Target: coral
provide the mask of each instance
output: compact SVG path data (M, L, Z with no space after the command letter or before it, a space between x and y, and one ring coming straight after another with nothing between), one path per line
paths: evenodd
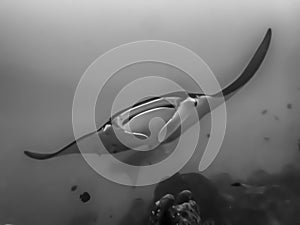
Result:
M192 199L192 195L190 191L185 190L185 191L180 192L175 200L174 196L170 194L167 194L154 204L149 220L148 225L200 225L201 220L200 217L200 212L198 204Z

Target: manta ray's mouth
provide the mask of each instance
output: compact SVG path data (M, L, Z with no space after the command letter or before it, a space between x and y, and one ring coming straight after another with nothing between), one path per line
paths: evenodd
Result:
M163 119L166 118L170 111L174 111L178 106L180 104L181 98L175 97L154 97L156 98L151 98L147 101L144 100L135 104L130 108L121 112L116 115L112 116L111 123L119 127L126 127L126 125L131 124L133 120L134 121L139 120L143 118L148 122L147 118L154 118L155 116L160 117Z
M152 109L147 110L140 113L130 113L128 117L129 118L127 118L122 121L122 125L125 126L125 124L126 124L133 119L135 119L144 115L146 115L150 113L150 114L155 111L160 110L175 109L175 106L171 104L166 104L160 107L156 107Z
M171 117L172 117L176 110L176 108L172 105L168 107L160 107L148 110L132 117L125 121L123 121L123 125L122 127L123 129L129 131L127 132L132 132L141 133L146 135L149 137L151 134L150 127L151 123L155 122L154 120L159 118L161 121L160 125L156 122L155 126L162 126L169 121Z

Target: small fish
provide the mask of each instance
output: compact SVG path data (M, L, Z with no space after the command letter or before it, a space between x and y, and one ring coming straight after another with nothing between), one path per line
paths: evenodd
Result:
M287 109L292 109L292 104L290 103L287 104Z
M241 187L245 189L246 191L246 193L251 194L263 194L265 192L266 188L266 186L256 186L243 183L237 182L234 183L230 185L234 187Z
M95 139L101 139L105 149L96 149L101 154L117 154L137 148L146 149L155 146L160 146L170 142L178 138L181 134L181 130L184 132L219 105L223 103L223 99L228 100L253 77L265 58L271 41L272 32L269 27L260 45L247 65L240 75L230 84L222 90L214 94L208 95L201 93L174 92L161 96L148 98L115 114L104 124L96 131L87 134L67 145L61 149L53 153L39 153L28 151L24 151L25 155L34 159L43 160L65 155L77 153L81 153L79 149L78 144L82 143L89 147L91 153L95 153L94 145ZM157 126L154 126L156 132L151 132L149 126L152 119L157 117L163 119L166 123L157 129ZM194 116L192 112L196 111L198 115Z
M279 121L279 117L275 115L273 116L275 120Z
M300 152L300 137L298 140L298 149Z
M77 185L74 185L71 187L71 191L76 191L77 189Z
M265 142L266 141L269 141L271 139L268 137L264 137Z
M247 194L256 194L254 195L259 194L257 195L264 194L268 189L273 188L277 188L281 186L277 185L263 186L257 186L243 183L237 182L233 183L232 182L231 186L236 187L240 187L244 189Z
M262 111L261 114L264 115L269 111L266 109Z

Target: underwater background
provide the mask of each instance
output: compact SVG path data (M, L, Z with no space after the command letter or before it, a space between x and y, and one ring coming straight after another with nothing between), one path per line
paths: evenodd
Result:
M50 152L58 149L73 140L72 119L72 102L76 87L84 71L98 56L119 45L138 40L153 39L175 42L192 50L205 60L223 86L231 82L246 64L268 28L272 27L273 35L268 54L256 75L239 93L227 102L227 130L221 150L213 164L202 174L211 182L207 187L199 181L193 188L203 187L203 195L214 189L212 196L217 194L225 201L224 205L213 204L211 198L204 199L208 205L212 203L211 210L220 211L227 224L289 224L293 225L300 224L300 172L299 168L300 152L300 4L297 0L201 1L191 0L185 1L169 0L139 1L135 0L113 1L54 0L32 1L17 1L1 0L0 5L0 136L1 143L0 158L0 224L29 225L108 225L143 224L143 215L147 214L149 204L154 198L155 186L135 188L118 185L96 174L78 154L41 162L26 158L23 151L28 149L41 152ZM180 173L197 172L200 156L196 154ZM205 117L200 142L206 142L209 129L209 117ZM242 182L253 185L251 191L230 186L235 182ZM175 183L163 185L164 192L183 184L175 177ZM108 119L97 115L97 121L101 123ZM255 193L255 187L265 187L264 191ZM172 73L172 68L159 68L167 73ZM218 218L208 218L207 223L218 220ZM143 73L141 69L130 72ZM280 185L274 192L273 185ZM83 127L87 118L82 118Z

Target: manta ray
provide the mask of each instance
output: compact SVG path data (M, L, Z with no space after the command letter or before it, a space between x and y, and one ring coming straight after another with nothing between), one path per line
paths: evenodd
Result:
M170 93L160 96L146 98L131 106L118 112L109 118L107 122L98 129L81 137L57 151L52 153L40 153L28 151L24 151L25 155L31 158L39 160L43 160L71 154L82 153L79 149L79 143L86 142L88 147L93 137L100 138L106 151L99 150L100 153L107 154L115 154L138 148L150 149L153 144L156 146L162 146L178 139L181 134L223 102L231 97L248 82L256 73L263 61L267 53L271 40L272 32L269 27L262 41L247 65L235 80L220 91L214 94L208 95L201 93L191 93L180 91ZM161 118L166 122L154 131L151 127L151 120L158 117ZM192 111L196 111L198 117L192 116ZM154 140L150 137L156 137Z

